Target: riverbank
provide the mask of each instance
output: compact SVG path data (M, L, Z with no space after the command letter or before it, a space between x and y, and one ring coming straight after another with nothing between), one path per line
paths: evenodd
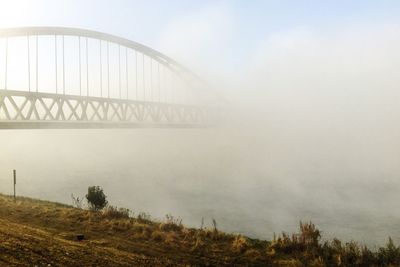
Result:
M151 220L147 214L130 215L124 210L109 208L101 212L95 212L62 204L22 197L18 197L15 202L11 196L0 195L0 266L7 266L375 266L397 266L400 262L400 249L393 244L389 243L387 247L372 251L355 243L342 244L338 239L320 244L320 231L311 224L302 224L299 234L287 235L283 234L271 241L251 239L240 235L225 233L218 230L216 225L210 229L195 229L187 228L176 218L168 216L163 221Z

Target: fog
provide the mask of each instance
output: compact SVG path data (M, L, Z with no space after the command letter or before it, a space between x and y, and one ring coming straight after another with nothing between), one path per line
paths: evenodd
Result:
M312 220L323 232L324 237L338 237L344 240L352 239L371 245L383 244L389 235L399 242L400 210L396 207L399 202L400 146L399 66L400 25L395 24L381 24L372 26L350 25L325 31L306 27L297 27L287 31L273 33L258 43L256 49L248 52L247 59L234 67L226 63L223 55L211 59L189 51L198 51L196 42L182 50L174 45L187 29L170 28L160 40L160 48L168 54L179 59L211 83L223 99L221 106L224 116L220 123L214 127L195 129L54 130L0 130L0 192L12 193L11 169L18 169L17 194L71 204L71 194L83 197L89 185L99 185L103 187L111 204L131 209L135 213L144 211L159 219L169 212L190 226L199 227L203 216L208 226L215 217L219 228L229 232L243 233L257 238L271 238L274 232L295 231L300 220ZM208 43L209 49L216 48L230 38L205 32L206 38L213 38L214 42Z

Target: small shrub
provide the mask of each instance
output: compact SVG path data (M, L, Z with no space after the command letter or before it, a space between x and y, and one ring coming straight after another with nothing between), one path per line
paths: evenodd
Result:
M314 247L318 247L319 245L319 241L321 237L320 231L318 230L312 222L306 223L304 223L300 222L300 232L299 239L300 243L307 245L305 246Z
M151 238L153 241L160 242L161 242L165 240L165 236L162 232L156 231L155 231L151 234Z
M132 226L132 230L134 233L135 238L142 239L148 239L150 238L153 231L151 227L145 224L133 224Z
M218 232L217 225L217 223L215 219L213 217L212 221L214 232Z
M387 265L392 265L399 266L400 264L400 247L395 246L395 245L391 237L390 236L385 248L384 247L380 248L378 252L378 256L379 262L380 262Z
M314 224L310 223L304 223L300 222L300 233L290 235L283 232L277 239L275 236L269 249L271 251L287 254L294 254L301 255L304 260L315 260L316 256L322 253L322 248L319 243L320 237L321 239L320 231L316 228Z
M102 212L103 217L105 217L111 219L129 219L130 217L130 210L125 208L119 208L112 206L107 206Z
M179 245L180 240L178 234L174 232L169 232L171 233L166 234L164 242L169 245L172 246L177 246L178 243Z
M151 222L151 216L148 214L144 212L140 212L137 217L137 221L141 223L147 223Z
M261 253L257 250L252 248L247 250L246 250L244 254L246 257L252 261L255 261L261 259L262 257Z
M182 225L182 219L176 218L172 215L171 214L167 214L166 217L166 223L168 223L178 225Z
M324 267L326 266L322 258L320 257L317 258L311 261L309 266L312 267Z
M204 249L204 248L206 245L206 244L202 238L201 236L197 236L193 245L191 249L191 251L198 251Z
M106 196L104 193L102 188L98 186L92 186L88 187L88 193L86 196L87 201L90 208L92 210L98 211L104 208L108 203L107 199L106 201Z
M174 231L179 232L183 229L182 220L180 219L174 218L172 215L168 214L166 216L166 220L165 222L160 224L159 229L160 227L160 230L168 232L169 231Z
M240 235L237 235L233 241L232 246L233 251L241 253L245 252L249 246L247 238L244 237Z
M289 259L285 260L281 259L283 260L278 260L274 262L274 266L291 267L302 267L305 265L298 259Z
M71 193L72 202L73 206L79 209L82 209L83 207L83 199L84 198L76 197L72 194Z
M113 221L112 226L111 224L111 229L117 231L121 232L126 231L130 229L131 229L132 225L130 222L131 221L123 221L117 220L119 221Z

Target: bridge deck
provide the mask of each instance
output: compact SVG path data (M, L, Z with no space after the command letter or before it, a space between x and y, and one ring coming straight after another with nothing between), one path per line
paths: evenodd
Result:
M206 110L200 107L163 103L137 101L122 99L91 97L85 97L70 95L4 90L0 90L0 129L68 128L152 128L156 127L163 128L178 128L203 127L206 123Z

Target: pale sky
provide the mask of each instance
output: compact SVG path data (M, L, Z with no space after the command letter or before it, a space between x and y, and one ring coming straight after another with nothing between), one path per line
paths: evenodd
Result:
M126 0L0 0L0 27L37 26L62 26L83 28L105 32L125 37L147 45L175 57L184 63L190 64L205 57L215 59L228 67L245 62L253 50L257 50L260 44L272 34L289 31L299 28L306 28L318 32L327 32L356 25L385 24L399 24L400 2L396 1L371 1L365 0L349 1L345 0L333 1L300 0L264 1L255 0L251 1L239 0L225 1L209 0L193 1L175 0L152 0L148 1Z

